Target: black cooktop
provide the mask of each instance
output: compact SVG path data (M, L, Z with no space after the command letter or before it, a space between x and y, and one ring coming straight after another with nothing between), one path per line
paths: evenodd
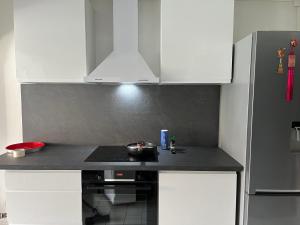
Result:
M138 156L133 156L129 155L125 146L98 146L93 152L85 161L88 162L157 162L158 160L157 154L150 154Z

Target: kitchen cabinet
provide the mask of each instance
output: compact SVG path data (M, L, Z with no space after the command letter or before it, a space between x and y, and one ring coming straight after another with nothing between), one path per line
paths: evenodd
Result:
M85 7L84 0L14 0L14 23L15 41L16 69L17 77L20 82L66 82L70 83L83 82L84 75L86 74L86 59L85 26Z
M158 201L159 209L159 225L235 225L236 214L237 176L236 172L172 171L160 171L158 189L159 197ZM82 206L81 171L44 171L38 170L32 171L16 170L14 171L6 171L5 176L5 180L8 220L10 225L17 225L21 224L26 225L82 225Z
M235 172L193 172L189 171L185 172L177 171L161 171L159 174L159 224L166 225L234 225L236 217L237 176Z
M231 83L232 56L234 15L234 0L161 0L161 83L172 83Z
M142 76L132 80L131 74L126 74L121 78L117 79L108 75L114 71L107 71L108 78L94 79L87 75L96 74L95 68L103 62L113 49L113 12L112 1L74 0L15 0L14 5L16 64L17 77L20 82L73 83L88 81L95 82L126 82L139 79L144 80ZM144 58L153 74L156 82L160 77L161 84L218 83L230 83L231 77L234 5L234 0L155 0L151 1L139 0L138 43L139 52Z
M39 224L46 225L82 225L82 211L81 188L81 171L40 171L6 171L5 176L5 180L8 220L10 225L22 224L25 225Z

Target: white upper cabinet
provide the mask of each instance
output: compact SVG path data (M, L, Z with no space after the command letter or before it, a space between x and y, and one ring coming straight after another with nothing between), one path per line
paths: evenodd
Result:
M231 80L232 58L233 34L234 8L234 0L161 0L161 83L229 83Z
M227 83L231 81L234 6L234 0L92 0L14 0L15 30L17 79L21 82L57 82L61 83L92 82L155 83L159 82L164 83Z
M83 78L86 73L86 58L85 35L85 6L83 0L14 0L15 30L16 57L17 77L20 82L82 82Z

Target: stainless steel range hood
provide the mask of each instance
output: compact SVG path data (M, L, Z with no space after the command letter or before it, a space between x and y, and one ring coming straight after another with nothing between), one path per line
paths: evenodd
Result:
M114 36L113 40L114 48L108 57L93 71L84 79L88 82L115 83L159 83L159 78L155 76L138 50L138 0L113 0L113 28Z

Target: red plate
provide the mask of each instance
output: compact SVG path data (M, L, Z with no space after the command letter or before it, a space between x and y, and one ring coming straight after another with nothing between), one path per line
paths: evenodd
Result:
M19 143L7 146L6 149L9 150L13 151L17 150L22 149L29 151L37 151L41 149L41 148L45 146L45 143L41 142L27 142L25 143Z

